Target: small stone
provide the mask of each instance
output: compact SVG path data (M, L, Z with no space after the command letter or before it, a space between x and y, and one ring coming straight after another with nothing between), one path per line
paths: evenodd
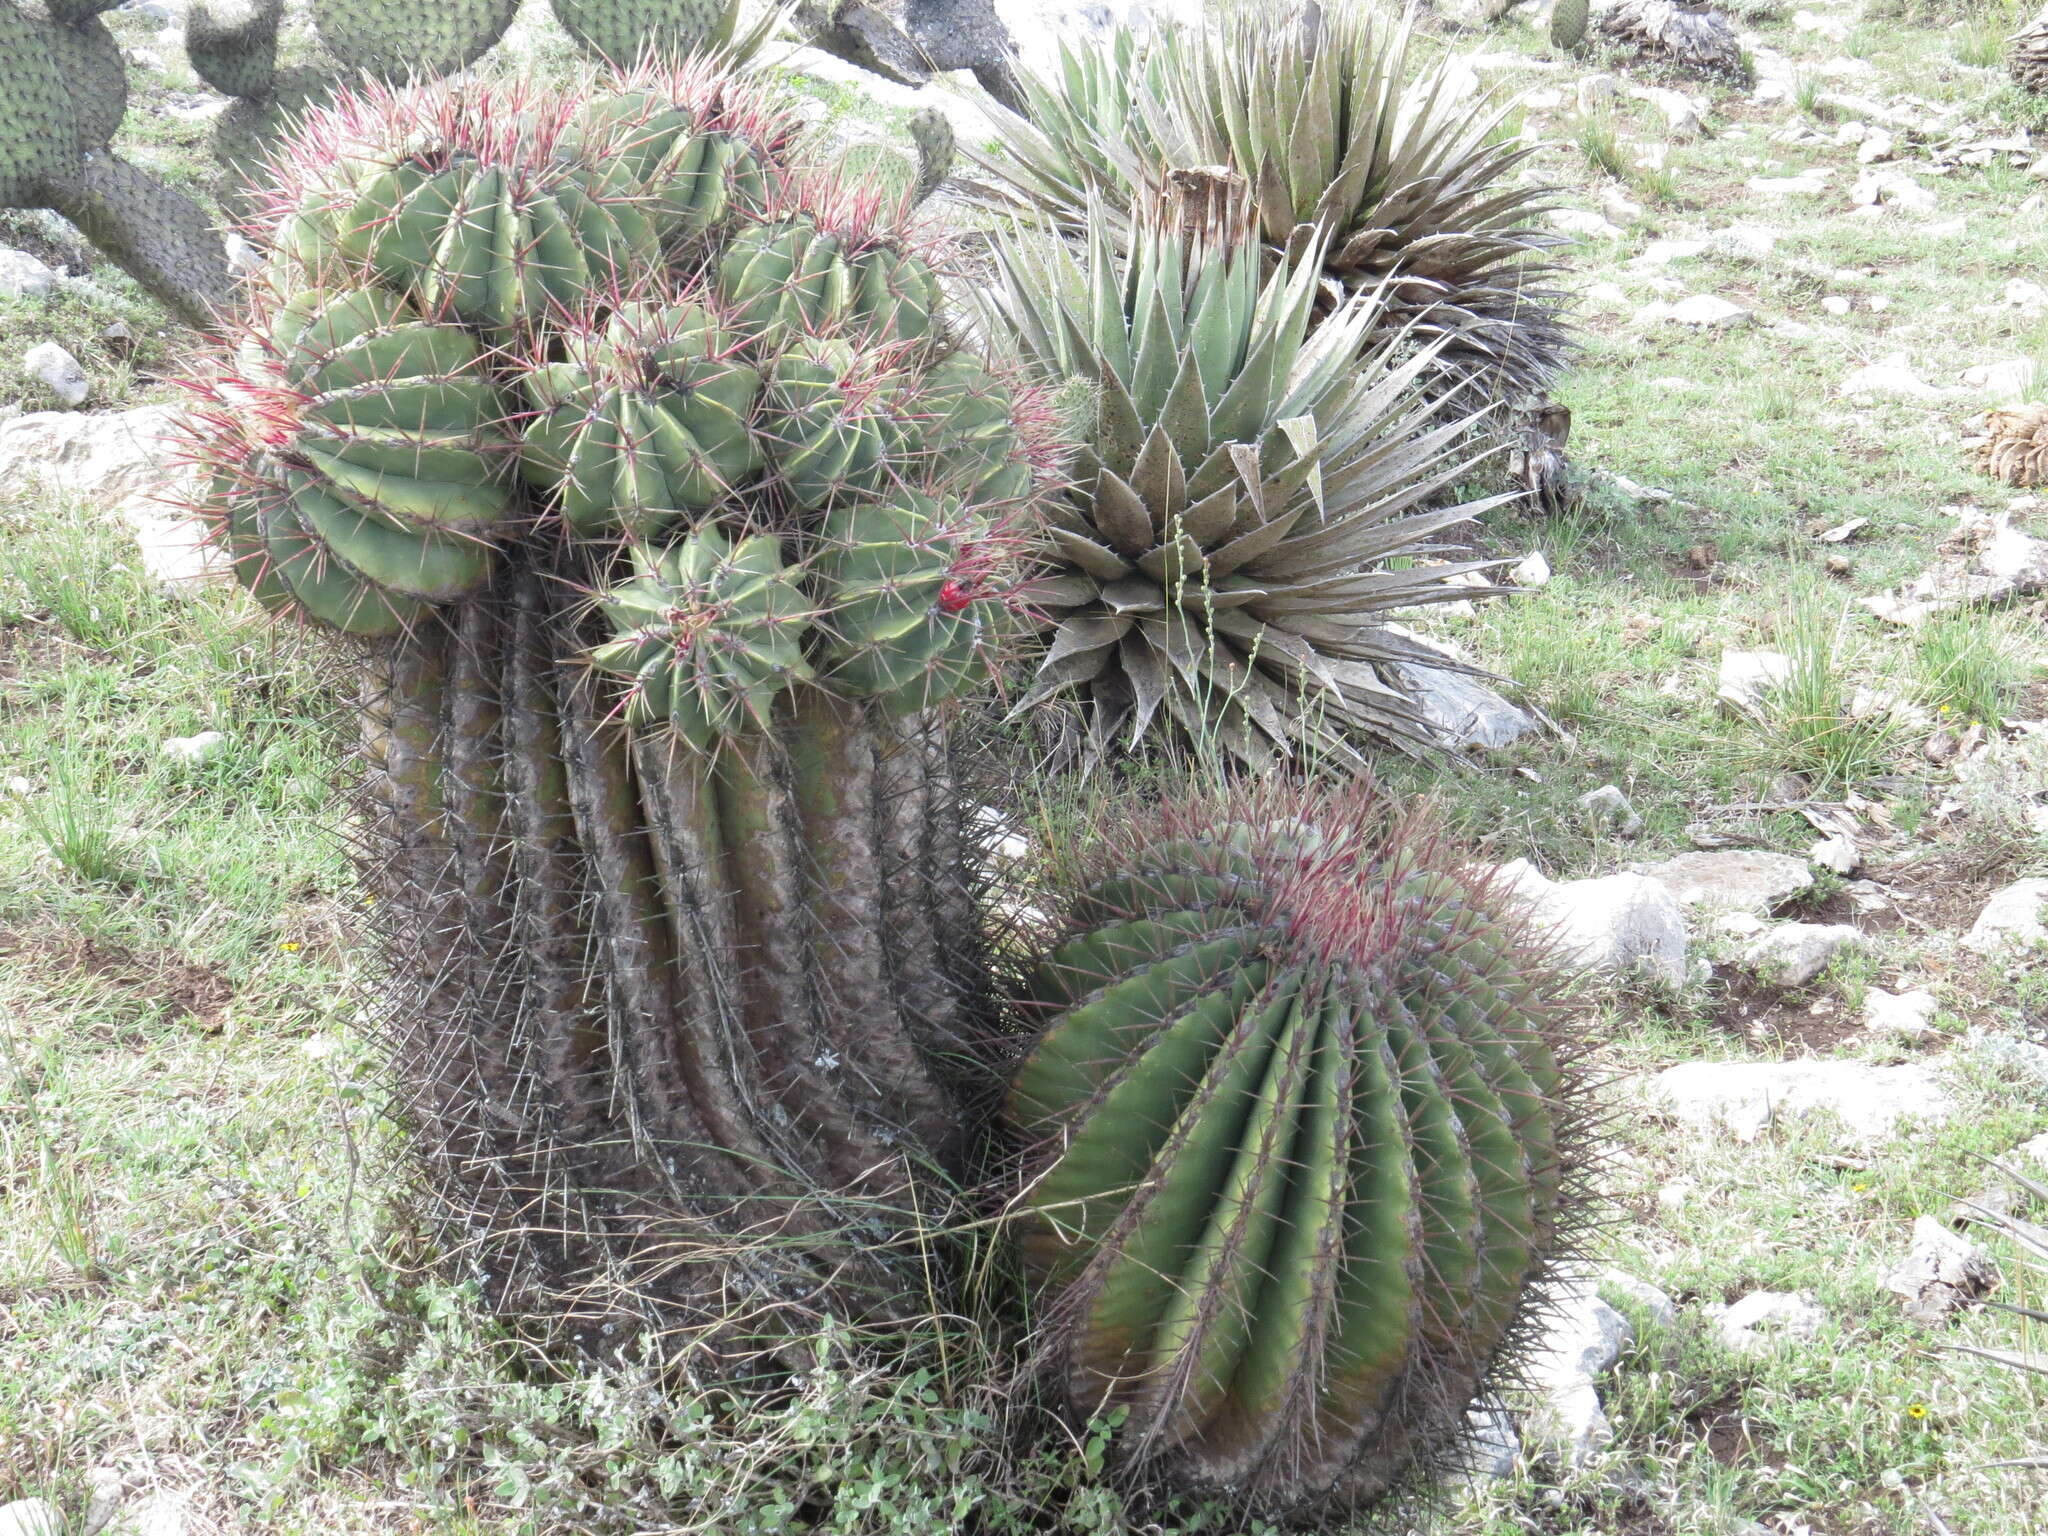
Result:
M1632 267L1646 269L1664 267L1678 261L1696 258L1711 249L1711 242L1700 239L1661 239L1653 241L1628 264Z
M1583 114L1591 115L1611 107L1617 96L1616 78L1608 74L1593 74L1582 78L1577 85L1577 100L1579 111Z
M83 1516L81 1536L98 1536L114 1519L126 1495L128 1481L117 1467L102 1465L89 1468L85 1477L89 1492L89 1501Z
M1535 922L1552 930L1558 942L1584 966L1614 976L1644 975L1675 988L1686 981L1688 937L1683 913L1667 889L1635 873L1568 882L1551 882L1524 859L1502 866L1495 874L1506 894L1526 905Z
M1867 309L1872 313L1882 313L1888 310L1891 302L1889 298L1881 295L1873 295L1866 298Z
M264 264L264 256L260 248L240 234L231 232L225 237L224 246L226 261L230 271L239 276L249 276L261 270Z
M1672 323L1703 329L1717 329L1732 328L1755 323L1756 317L1753 312L1734 302L1714 295L1697 294L1681 300L1669 308L1666 318Z
M1624 837L1633 837L1643 829L1643 822L1619 787L1609 783L1579 796L1576 802L1587 814L1588 819L1595 827L1614 831Z
M1752 1354L1768 1351L1788 1342L1809 1340L1816 1336L1826 1316L1810 1297L1802 1293L1758 1291L1745 1295L1722 1313L1717 1322L1717 1333L1725 1346L1737 1352Z
M1890 171L1870 171L1857 181L1851 191L1851 201L1859 207L1878 208L1893 208L1909 212L1932 212L1937 206L1938 200L1936 194L1907 175Z
M1808 850L1807 859L1810 864L1846 878L1855 874L1861 863L1861 853L1854 839L1845 834L1837 833L1819 840Z
M188 737L166 739L161 745L162 755L173 761L192 766L200 765L218 755L227 745L228 737L218 730L210 730Z
M1848 577L1854 572L1854 561L1849 557L1838 552L1827 556L1824 561L1824 569L1831 577Z
M1906 1258L1884 1279L1886 1288L1902 1298L1906 1316L1927 1324L1940 1323L1977 1300L1994 1286L1999 1276L1995 1265L1980 1247L1924 1214L1914 1221L1912 1243Z
M1568 1465L1578 1465L1613 1440L1613 1431L1599 1400L1596 1379L1613 1364L1634 1336L1628 1320L1582 1283L1547 1297L1541 1337L1524 1370L1541 1397L1536 1407L1523 1422L1527 1441L1553 1451Z
M48 296L57 286L59 274L33 255L16 250L0 248L0 297L15 298L40 298Z
M1488 1396L1467 1410L1467 1428L1456 1458L1456 1469L1469 1478L1504 1478L1512 1475L1520 1450L1520 1439L1512 1417L1497 1397Z
M1550 580L1553 574L1548 561L1541 551L1532 551L1509 571L1509 581L1514 586L1533 589L1545 586Z
M1749 911L1726 911L1715 916L1711 925L1715 933L1732 938L1743 939L1752 939L1764 932L1770 925L1761 917Z
M63 1517L49 1499L15 1499L10 1503L0 1503L0 1536L63 1536Z
M1661 1211L1674 1212L1684 1209L1698 1189L1696 1180L1681 1177L1667 1182L1656 1191L1656 1203Z
M64 1536L64 1520L58 1508L49 1500L41 1498L29 1498L14 1501L0 1507L0 1536Z
M1552 227L1568 233L1591 239L1616 240L1623 238L1623 230L1599 214L1586 210L1561 208L1550 210L1549 221Z
M1906 354L1900 353L1851 372L1838 388L1841 395L1872 395L1911 400L1936 400L1945 398L1947 392L1925 382L1915 373Z
M10 795L25 796L33 793L35 788L33 782L25 777L17 775L8 777L5 788Z
M1781 1062L1686 1062L1660 1071L1647 1085L1648 1097L1680 1124L1708 1134L1726 1134L1743 1143L1754 1142L1770 1125L1832 1115L1854 1139L1868 1144L1888 1138L1906 1120L1937 1123L1952 1113L1953 1103L1930 1068L1917 1063L1889 1066L1837 1060L1802 1060Z
M1993 895L1961 942L1965 949L1986 957L2030 949L2048 942L2048 924L2044 924L2044 916L2048 916L2048 878L2021 879Z
M1789 923L1772 927L1757 938L1742 955L1742 966L1762 979L1782 987L1804 986L1816 978L1844 951L1862 947L1862 935L1850 925Z
M2008 305L2024 309L2048 309L2048 286L2031 280L2015 278L2008 281L2003 287L2003 302Z
M2033 360L2022 358L1966 368L1960 376L1964 385L1987 395L2000 402L2016 402L2029 398L2034 392L2039 370Z
M2004 1160L2009 1163L2026 1164L2048 1172L2048 1133L2043 1133L2015 1147Z
M22 357L23 367L65 408L76 408L87 400L91 392L90 381L79 361L67 350L53 342L44 342L28 350Z
M190 1536L191 1520L184 1500L173 1494L159 1492L144 1498L128 1511L121 1526L121 1536Z
M1921 989L1895 994L1876 987L1865 991L1863 1012L1865 1027L1873 1031L1908 1040L1922 1039L1931 1032L1933 1019L1938 1009L1937 1000L1929 990Z
M1788 855L1752 850L1685 853L1658 864L1634 866L1634 871L1664 886L1682 907L1697 908L1708 913L1736 910L1762 914L1812 886L1813 876L1805 861Z
M1792 176L1784 177L1751 177L1746 184L1749 190L1766 196L1815 195L1825 191L1832 172L1828 168L1818 167Z
M1617 1269L1607 1268L1599 1276L1600 1285L1610 1291L1621 1295L1642 1308L1656 1326L1666 1328L1674 1326L1677 1318L1676 1307L1671 1297L1658 1287Z
M1869 165L1891 158L1896 148L1895 138L1889 131L1881 128L1874 128L1866 135L1858 146L1857 157L1859 163Z
M1827 295L1821 301L1821 306L1827 314L1838 317L1847 315L1851 308L1850 300L1845 297L1837 295Z
M1729 651L1721 653L1717 676L1717 698L1737 712L1754 716L1762 713L1768 691L1787 682L1792 674L1792 659L1785 654L1768 651Z

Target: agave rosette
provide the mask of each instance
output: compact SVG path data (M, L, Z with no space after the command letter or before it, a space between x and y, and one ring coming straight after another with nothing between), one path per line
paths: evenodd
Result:
M1394 568L1394 559L1432 553L1434 535L1499 500L1426 509L1427 502L1472 463L1457 447L1472 419L1443 420L1414 386L1443 344L1384 338L1379 304L1361 294L1317 322L1321 247L1272 265L1223 226L1190 230L1165 206L1138 232L1128 261L1098 219L1082 257L1061 243L1015 238L998 248L1002 279L990 303L1032 364L1051 376L1092 382L1098 399L1072 471L1073 491L1048 513L1047 558L1060 570L1033 591L1056 625L1025 706L1071 690L1083 700L1095 752L1121 737L1136 742L1162 721L1249 764L1307 752L1355 764L1360 734L1420 750L1433 738L1400 676L1399 663L1443 664L1443 658L1387 625L1389 611L1471 595L1446 581L1488 562Z
M1468 101L1450 64L1418 66L1409 22L1387 23L1359 4L1346 4L1295 15L1276 7L1244 8L1206 32L1163 30L1142 44L1125 34L1108 50L1084 55L1064 49L1057 73L1026 82L1033 120L999 119L999 149L980 160L1015 197L1070 235L1084 230L1096 204L1126 221L1176 170L1223 169L1245 180L1262 240L1297 255L1318 239L1325 271L1340 290L1382 289L1382 325L1444 342L1430 371L1446 393L1475 380L1490 397L1542 390L1558 374L1571 348L1556 318L1564 297L1546 282L1542 253L1562 240L1534 222L1549 207L1550 189L1511 180L1534 148L1500 137L1511 103Z

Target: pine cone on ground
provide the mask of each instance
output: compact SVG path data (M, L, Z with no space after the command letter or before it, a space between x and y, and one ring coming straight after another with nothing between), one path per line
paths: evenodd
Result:
M1984 473L2015 487L2034 488L2048 484L2048 405L2030 404L1989 412L1986 436L1975 449L1977 467Z

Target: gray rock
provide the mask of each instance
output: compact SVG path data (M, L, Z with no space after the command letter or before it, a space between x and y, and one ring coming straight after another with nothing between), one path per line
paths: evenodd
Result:
M1578 1465L1613 1440L1613 1432L1600 1401L1596 1382L1633 1339L1629 1321L1581 1282L1548 1297L1542 1340L1525 1364L1527 1379L1540 1395L1536 1406L1525 1419L1522 1430L1527 1443L1551 1451L1568 1465Z
M1665 308L1661 318L1671 323L1699 329L1730 329L1755 323L1756 317L1752 311L1730 300L1713 295L1694 294Z
M2030 1041L1973 1029L1969 1037L1979 1055L1992 1065L2033 1080L2048 1090L2048 1047Z
M1806 1293L1750 1292L1722 1312L1717 1320L1717 1334L1725 1346L1740 1353L1763 1353L1789 1342L1812 1340L1826 1319L1825 1314Z
M44 342L28 350L22 357L23 368L35 379L63 406L76 407L83 404L91 394L91 383L83 367L71 353L54 342Z
M1868 988L1864 995L1863 1018L1865 1028L1905 1040L1919 1040L1931 1032L1933 1018L1938 1009L1937 1000L1929 990L1921 989L1896 994L1877 988Z
M1509 583L1518 587L1532 589L1546 586L1554 573L1541 550L1531 552L1511 569L1508 576Z
M33 255L16 250L0 248L0 296L11 298L43 298L55 291L60 275Z
M64 1521L56 1505L44 1498L28 1498L13 1501L0 1507L0 1536L64 1536Z
M1717 671L1717 699L1739 713L1755 716L1762 714L1770 690L1783 685L1791 676L1792 662L1787 655L1770 651L1729 651L1722 652Z
M1437 668L1402 662L1398 665L1404 681L1414 690L1425 718L1444 744L1455 749L1479 748L1498 749L1540 729L1540 721L1470 675Z
M1635 871L1666 887L1682 907L1709 913L1729 911L1765 912L1813 885L1813 875L1804 860L1787 855L1751 850L1725 850L1682 854L1659 864L1635 866Z
M2016 1146L2003 1161L2021 1166L2023 1172L2028 1164L2041 1171L2048 1172L2048 1133L2044 1133Z
M147 1496L125 1511L115 1529L119 1536L186 1536L193 1530L193 1523L185 1499L169 1492L157 1492Z
M1675 1325L1677 1316L1676 1306L1671 1297L1659 1287L1614 1268L1607 1268L1600 1274L1599 1283L1605 1289L1623 1296L1644 1309L1654 1324L1662 1329Z
M1512 1475L1520 1450L1520 1440L1513 1418L1498 1398L1489 1396L1467 1410L1467 1428L1456 1458L1456 1469L1472 1479L1503 1478Z
M1975 1302L1997 1283L1998 1269L1983 1250L1933 1218L1923 1215L1915 1219L1911 1246L1906 1257L1885 1279L1886 1288L1903 1299L1905 1315L1923 1323L1936 1324Z
M86 1480L89 1490L89 1501L82 1520L81 1536L98 1536L113 1520L119 1511L128 1491L127 1478L117 1467L103 1465L87 1469Z
M1907 212L1926 213L1936 210L1938 199L1933 190L1923 186L1910 176L1896 171L1870 171L1860 178L1851 190L1851 201L1859 206L1894 208Z
M2022 879L2002 889L1991 898L1961 942L1965 949L1986 957L2032 949L2048 941L2048 878Z
M162 755L172 761L192 766L200 765L218 755L228 744L228 737L218 730L208 730L189 737L165 739L161 745Z
M1633 837L1643 829L1643 822L1619 787L1609 783L1578 797L1576 803L1587 813L1588 819L1595 826L1615 831L1624 837Z
M1786 987L1803 986L1815 978L1844 951L1862 946L1861 932L1851 926L1789 923L1771 926L1744 950L1741 960L1743 967L1767 982Z
M175 449L165 436L178 414L175 406L153 405L124 411L99 413L37 412L0 422L0 486L36 479L47 489L110 509L133 529L146 567L155 579L176 590L227 577L225 565L206 542L203 525L180 505L191 493L191 473L175 462Z
M1810 864L1846 878L1855 874L1861 865L1861 852L1855 840L1847 835L1838 833L1819 839L1808 851L1807 858Z
M1707 1134L1730 1134L1737 1142L1753 1142L1769 1125L1832 1115L1856 1141L1875 1142L1890 1136L1905 1122L1939 1123L1952 1112L1953 1102L1931 1069L1917 1063L1883 1066L1853 1061L1806 1060L1785 1062L1689 1062L1665 1069L1648 1082L1648 1098L1681 1124Z
M1933 401L1947 398L1950 392L1929 384L1916 374L1906 353L1895 353L1877 362L1854 370L1844 378L1838 392L1845 396L1870 395L1899 399Z
M1497 871L1504 887L1526 905L1534 922L1553 933L1560 947L1589 969L1615 976L1645 975L1675 988L1686 980L1688 934L1683 913L1667 888L1640 875L1628 874L1569 882L1551 882L1525 860L1516 860Z

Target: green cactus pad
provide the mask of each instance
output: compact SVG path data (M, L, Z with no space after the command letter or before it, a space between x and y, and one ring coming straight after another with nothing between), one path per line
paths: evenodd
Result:
M1382 820L1251 822L1189 838L1184 812L1157 835L1142 834L1074 905L1078 929L1046 958L1033 994L1057 1012L1011 1086L1010 1121L1042 1154L1018 1234L1051 1332L1058 1381L1078 1417L1123 1408L1122 1453L1192 1489L1238 1494L1270 1514L1325 1512L1369 1502L1452 1435L1565 1227L1563 1074L1555 1056L1556 974L1500 920L1471 878L1389 849Z
M105 23L93 17L70 25L52 25L44 34L54 66L64 80L74 116L78 145L84 150L104 150L110 145L124 118L130 96L122 50Z
M228 96L255 97L269 91L275 82L278 31L283 9L282 0L192 0L186 16L186 51L193 68L208 84Z
M406 0L316 0L312 7L313 24L326 50L344 70L365 72L381 79L429 78L445 75L476 61L502 37L518 8L519 0L431 0L424 4Z
M55 29L30 17L11 2L0 6L0 206L35 205L44 181L64 175L75 166L81 149L70 90L53 57L49 41Z
M809 625L809 608L796 570L785 567L777 539L756 535L731 542L715 528L706 528L656 554L643 544L633 545L634 578L604 594L600 603L618 638L594 649L591 659L600 669L633 679L626 712L630 723L648 725L666 721L679 739L701 753L744 728L766 726L776 698L793 682L810 678L801 645Z
M734 0L551 0L552 11L567 33L586 54L621 67L633 64L646 55L675 60L731 40L739 8Z

